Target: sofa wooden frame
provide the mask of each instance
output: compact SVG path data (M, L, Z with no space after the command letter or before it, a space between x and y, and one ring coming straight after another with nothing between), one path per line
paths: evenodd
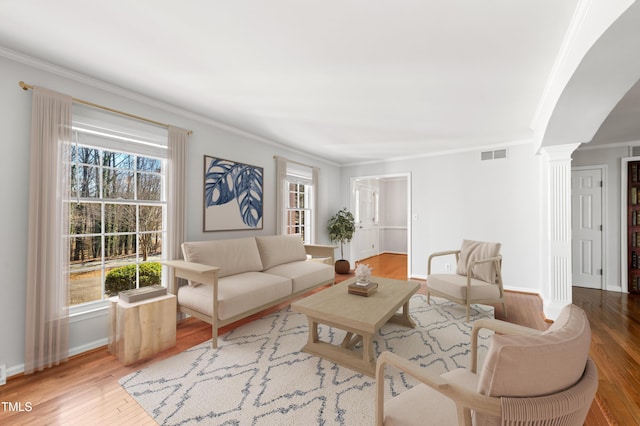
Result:
M218 341L218 330L222 327L284 302L291 300L309 291L335 282L335 278L317 284L310 288L286 296L224 320L220 320L217 316L218 296L218 277L219 267L180 260L161 261L169 270L168 291L177 296L180 279L189 280L213 287L212 308L213 315L210 316L181 305L177 302L177 311L195 317L212 325L212 347L217 349ZM305 250L308 255L312 256L311 261L317 258L325 259L333 265L333 258L335 246L331 245L305 244Z

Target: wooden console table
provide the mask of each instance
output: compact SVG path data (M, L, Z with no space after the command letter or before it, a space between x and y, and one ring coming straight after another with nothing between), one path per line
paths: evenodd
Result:
M110 298L109 314L110 322L109 352L115 355L122 364L127 365L172 347L176 345L176 309L177 303L175 295L169 294L153 298L133 303L128 303L121 300L117 296Z

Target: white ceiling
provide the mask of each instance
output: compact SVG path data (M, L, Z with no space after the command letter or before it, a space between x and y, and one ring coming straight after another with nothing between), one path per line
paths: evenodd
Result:
M640 141L640 81L638 81L626 94L608 116L594 136L589 146L617 143L622 143L632 141Z
M0 0L0 45L193 112L276 143L293 147L341 164L419 156L474 148L495 147L532 140L534 118L579 0L402 0L345 0L193 1L111 0L97 3L84 0ZM610 118L622 129L617 121L629 119L622 113ZM638 108L639 96L629 100ZM640 133L638 126L629 130Z

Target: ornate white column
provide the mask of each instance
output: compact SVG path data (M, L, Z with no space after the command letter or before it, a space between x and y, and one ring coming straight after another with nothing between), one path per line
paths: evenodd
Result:
M544 295L544 313L547 318L555 320L563 307L572 302L572 243L571 210L571 154L581 144L565 144L563 145L543 147L542 152L546 155L548 163L548 202L547 206L548 214L548 286Z

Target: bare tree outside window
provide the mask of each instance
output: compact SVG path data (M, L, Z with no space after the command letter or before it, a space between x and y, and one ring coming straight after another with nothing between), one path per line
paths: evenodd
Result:
M110 272L125 267L134 274L128 276L126 287L135 288L140 284L140 265L159 260L162 253L162 228L164 209L164 202L162 198L163 160L119 152L81 146L72 146L71 187L72 197L69 201L71 257L70 261L71 279L70 288L72 305L101 300L115 291L105 288L105 282Z

